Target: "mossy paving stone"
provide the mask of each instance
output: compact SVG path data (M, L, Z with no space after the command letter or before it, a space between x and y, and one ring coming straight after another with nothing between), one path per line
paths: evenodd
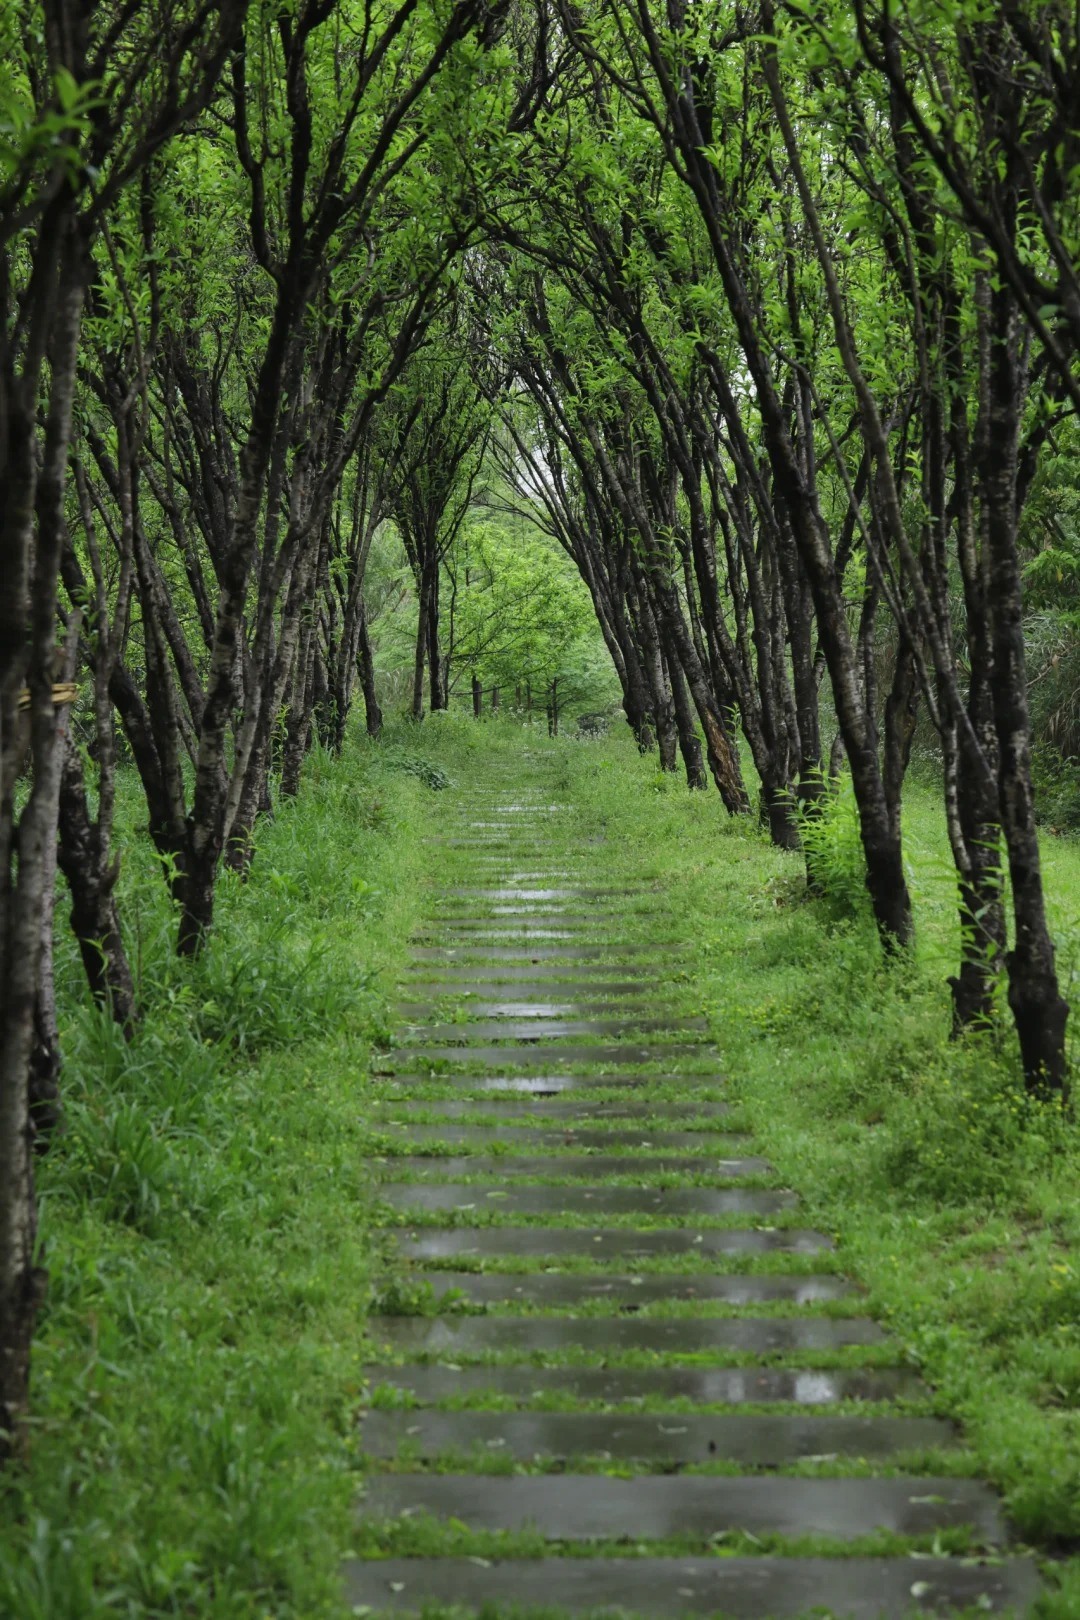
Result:
M485 1158L480 1155L455 1157L423 1156L398 1156L381 1161L383 1176L437 1176L447 1180L462 1175L542 1178L585 1177L602 1178L605 1173L627 1175L695 1173L708 1175L725 1182L771 1173L771 1165L760 1157L723 1158L718 1155L621 1156L599 1152L584 1152L571 1155L565 1154L522 1157L507 1155Z
M530 1606L591 1615L637 1615L650 1620L679 1620L679 1616L725 1616L727 1620L792 1620L821 1609L843 1620L900 1620L915 1612L939 1615L966 1609L1024 1613L1035 1598L1038 1583L1034 1566L1026 1560L984 1564L929 1557L914 1559L737 1558L675 1558L492 1560L445 1558L350 1561L345 1572L346 1598L355 1610L417 1615L426 1605L462 1605L466 1610L527 1616Z
M411 1184L381 1186L375 1194L381 1203L402 1212L447 1213L458 1211L483 1211L498 1216L538 1216L563 1214L644 1215L656 1218L682 1216L762 1218L778 1214L797 1206L796 1194L753 1189L719 1190L702 1187L651 1189L625 1187L529 1186L508 1191L470 1185Z
M733 1105L725 1102L705 1102L695 1099L691 1104L660 1101L653 1103L627 1103L620 1098L601 1098L590 1100L567 1101L537 1098L527 1106L490 1099L471 1101L456 1099L404 1099L384 1102L379 1105L394 1112L395 1117L379 1117L379 1129L396 1124L407 1125L410 1114L435 1113L449 1119L458 1119L478 1113L496 1115L493 1127L476 1127L488 1133L493 1129L503 1135L504 1122L561 1119L594 1123L600 1119L648 1121L670 1119L686 1120L688 1109L699 1118L730 1119ZM539 1128L534 1132L527 1129L514 1132L515 1138L536 1135L537 1140L549 1133ZM713 1140L707 1132L701 1132L703 1143ZM423 1129L440 1130L442 1126L427 1124Z
M645 978L579 978L550 983L534 975L520 983L505 983L496 973L467 978L428 979L421 983L407 983L406 988L411 1000L398 1004L394 1012L405 1016L407 1009L441 1000L460 1001L461 1006L527 1006L531 1010L537 1003L552 1006L577 1006L594 1001L619 1004L624 1000L639 1001L646 1006L656 1006L656 987Z
M515 985L527 999L534 994L534 985L558 981L560 992L565 985L578 987L582 992L595 987L595 994L605 993L609 980L624 981L618 987L642 990L657 983L657 976L650 966L640 966L632 962L592 963L582 964L571 958L564 961L537 960L522 964L512 962L506 965L477 966L446 964L433 980L434 970L425 965L410 965L402 979L412 994L458 993L458 986L483 987ZM508 996L519 992L515 990L505 992Z
M577 898L618 897L640 898L642 890L636 888L581 885L550 887L509 886L505 885L455 885L447 887L443 892L446 896L454 898L466 897L485 898L494 901L526 901L551 902Z
M688 1160L688 1166L708 1168L712 1155L734 1156L751 1141L747 1134L727 1134L722 1136L712 1132L672 1131L645 1128L636 1130L579 1128L575 1125L562 1129L516 1128L499 1125L497 1143L516 1147L551 1147L593 1149L650 1149L661 1148L700 1149L700 1153ZM402 1148L428 1142L452 1146L492 1146L493 1136L491 1127L471 1125L412 1125L399 1140ZM630 1157L627 1161L631 1169L638 1168L638 1159Z
M726 1461L760 1469L788 1467L803 1460L842 1456L884 1460L903 1452L955 1446L957 1437L954 1426L935 1418L899 1416L750 1414L736 1415L547 1413L374 1411L363 1417L360 1436L362 1450L369 1458L394 1459L403 1453L424 1462L482 1447L520 1462L604 1456L614 1460L670 1466Z
M464 995L453 989L436 991L424 1001L398 1002L393 1010L395 1016L406 1022L416 1023L430 1015L433 1000L452 1000L462 1016L471 1019L526 1019L547 1022L580 1015L608 1018L647 1015L652 1022L656 1016L654 999L642 1000L639 986L623 994L595 989L584 995L577 991L568 997L557 990L548 993L557 999L544 1000L536 985L529 990L530 1000L516 996L499 999L500 986L488 986L488 998L480 999L474 992ZM671 1018L683 1016L673 1012Z
M629 1075L582 1075L576 1074L542 1075L474 1075L457 1073L419 1074L408 1072L375 1074L376 1079L407 1089L430 1083L455 1086L459 1090L474 1090L500 1093L534 1095L541 1098L577 1091L591 1092L603 1088L632 1089L656 1088L657 1077L649 1074Z
M517 1257L555 1259L572 1256L585 1257L600 1265L613 1260L669 1255L707 1256L715 1254L815 1254L835 1248L828 1236L812 1231L789 1229L660 1229L642 1230L624 1229L508 1227L462 1228L417 1232L399 1241L399 1252L406 1258L416 1260Z
M710 1272L688 1274L637 1274L533 1272L521 1274L431 1271L422 1276L436 1298L452 1292L462 1294L470 1304L526 1304L544 1308L600 1302L616 1309L675 1302L719 1302L731 1307L774 1302L799 1307L854 1297L856 1286L843 1277L826 1275L770 1274L723 1275Z
M554 1354L567 1351L611 1355L635 1354L696 1355L708 1352L772 1355L794 1351L819 1351L879 1345L885 1336L877 1323L867 1318L844 1319L827 1317L727 1318L549 1317L462 1315L454 1316L372 1316L367 1319L367 1332L380 1346L408 1354L446 1354L458 1359L495 1353Z
M473 962L492 961L524 964L528 963L559 962L570 964L585 962L600 962L612 958L652 956L653 946L642 941L597 944L589 942L574 947L553 945L530 945L524 942L516 947L500 943L483 944L479 943L434 946L414 945L411 949L412 960L422 962ZM625 972L621 966L616 971Z
M618 1037L648 1032L703 1031L706 1027L706 1021L698 1017L643 1018L631 1017L572 1019L535 1017L526 1019L512 1016L504 1019L480 1019L421 1026L410 1025L401 1045L407 1046L432 1041L461 1042L463 1048L481 1040L501 1040L519 1042L537 1042L569 1037L608 1036Z
M727 1530L790 1537L821 1536L844 1541L883 1531L908 1537L925 1537L950 1528L969 1528L978 1546L996 1546L1004 1539L996 1496L978 1481L938 1477L836 1478L664 1475L624 1479L594 1475L490 1476L459 1474L402 1474L371 1477L361 1507L366 1519L389 1520L404 1514L451 1518L477 1531L518 1531L529 1528L551 1539L571 1541L620 1539L659 1540L675 1536L710 1537Z
M535 929L542 932L555 925L562 931L591 931L601 934L611 919L594 911L587 915L572 914L561 910L551 916L538 917L534 911L522 909L517 911L511 910L505 917L497 919L489 913L448 915L441 914L424 919L418 926L425 934L437 929L447 934L480 932L494 935L528 933Z
M886 1367L829 1369L769 1367L543 1367L512 1365L471 1366L446 1363L396 1366L370 1364L363 1372L370 1391L382 1386L402 1391L425 1403L495 1396L526 1402L555 1397L565 1407L578 1400L625 1407L650 1399L691 1401L702 1407L775 1404L830 1405L843 1401L866 1402L925 1399L926 1389L911 1369Z
M467 1047L454 1045L410 1046L398 1049L399 1058L412 1063L451 1064L475 1067L528 1066L537 1065L610 1066L664 1064L689 1059L700 1061L708 1057L710 1049L699 1044L660 1043L633 1045L561 1045L551 1040L512 1045L480 1045ZM396 1054L380 1054L380 1065L393 1064Z

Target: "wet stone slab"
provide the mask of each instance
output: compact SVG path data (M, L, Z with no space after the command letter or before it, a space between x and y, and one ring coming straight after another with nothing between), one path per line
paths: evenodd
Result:
M416 962L466 962L497 961L520 964L559 961L567 964L605 960L611 958L652 956L652 947L643 941L601 944L583 943L575 947L550 945L542 946L490 944L412 946L410 955Z
M519 1007L573 1005L601 1001L654 1007L656 1003L652 985L645 979L621 979L595 975L553 983L534 973L520 983L501 982L496 969L484 975L473 975L463 982L432 979L408 985L409 1000L405 1006L429 1005L442 998L452 998L463 1006L504 1005Z
M598 1036L618 1037L647 1032L702 1031L707 1027L705 1019L693 1017L594 1018L582 1019L548 1018L538 1016L525 1019L514 1017L409 1027L403 1045L441 1041L459 1043L464 1051L470 1043L491 1040L522 1042L543 1042L558 1038Z
M901 1453L956 1445L956 1430L949 1424L933 1418L847 1415L820 1416L765 1414L723 1416L635 1414L456 1412L372 1412L362 1420L360 1446L370 1458L396 1458L401 1452L423 1461L478 1449L520 1461L596 1456L666 1466L726 1462L749 1468L781 1468L810 1458L851 1457L885 1460Z
M479 1561L466 1558L397 1559L347 1563L345 1570L346 1600L356 1608L396 1614L417 1614L426 1606L459 1606L465 1610L528 1616L530 1605L622 1620L632 1614L646 1620L678 1620L682 1616L723 1617L727 1620L795 1620L811 1612L826 1612L840 1620L904 1620L913 1613L941 1615L964 1611L1027 1613L1039 1587L1034 1564L1024 1559L983 1565L939 1558L823 1559L743 1558L542 1559L533 1561Z
M644 1075L519 1075L484 1076L440 1073L434 1081L457 1089L497 1093L530 1095L542 1098L578 1091L594 1091L606 1089L646 1089L657 1084L655 1077ZM432 1077L425 1074L397 1074L375 1076L405 1089L432 1083Z
M480 990L515 985L514 994L530 998L538 985L550 986L551 981L558 981L560 994L564 988L603 994L609 981L617 981L615 989L643 989L655 981L657 976L651 966L640 966L634 963L595 963L583 966L573 961L539 959L525 964L513 962L500 967L482 967L448 964L439 972L425 966L413 966L405 980L412 995L437 995L443 993L456 993L459 986Z
M407 1393L424 1404L496 1397L523 1403L554 1400L564 1407L579 1400L630 1408L647 1400L687 1400L701 1407L786 1404L825 1406L842 1402L876 1402L925 1398L927 1391L913 1372L903 1368L860 1368L829 1370L764 1367L730 1368L694 1367L595 1368L512 1366L463 1366L445 1363L439 1364L366 1367L363 1373L369 1392L383 1386Z
M774 1302L802 1306L849 1298L857 1292L856 1285L839 1276L770 1275L674 1274L593 1274L545 1272L513 1274L437 1271L423 1274L436 1298L459 1292L472 1304L525 1304L541 1308L568 1307L600 1302L614 1311L633 1310L650 1304L680 1302L714 1302L733 1307Z
M624 1148L649 1149L698 1149L698 1155L686 1161L688 1167L708 1167L710 1155L735 1156L752 1141L748 1135L719 1135L713 1132L669 1131L662 1129L591 1129L569 1124L564 1129L512 1128L501 1124L497 1128L498 1143L518 1147L556 1147L607 1150ZM400 1140L401 1147L429 1142L456 1146L490 1147L497 1129L484 1125L412 1125ZM639 1164L635 1158L627 1161L631 1171Z
M601 992L600 999L585 997L573 999L543 1000L544 991L533 986L530 999L476 999L472 996L466 997L442 990L443 999L453 999L456 1010L470 1019L521 1019L551 1021L573 1018L579 1015L605 1018L645 1016L651 1023L663 1022L666 1027L671 1027L671 1019L656 1012L655 1002L651 999L643 1000L639 993L620 999ZM398 1003L394 1009L395 1016L406 1022L417 1023L431 1016L432 1002L428 1001Z
M452 898L471 897L482 898L498 902L507 901L531 901L550 902L585 897L623 897L639 895L645 892L637 888L576 885L545 887L482 885L456 885L447 887L442 893Z
M791 1229L706 1229L697 1233L692 1229L644 1230L572 1228L491 1227L472 1231L465 1229L419 1232L398 1241L398 1252L405 1258L423 1261L438 1261L446 1259L553 1258L579 1257L593 1260L599 1267L612 1259L632 1260L677 1255L705 1258L717 1254L761 1255L774 1253L813 1254L834 1249L831 1239L817 1232Z
M514 1046L480 1045L466 1048L451 1045L415 1046L399 1049L401 1058L407 1061L487 1067L544 1065L607 1066L671 1064L708 1059L711 1049L705 1045L664 1043L632 1044L561 1045L552 1039ZM379 1060L381 1064L394 1064L394 1054L382 1054Z
M388 1114L379 1121L380 1129L395 1124L408 1125L411 1116L423 1112L436 1114L447 1119L460 1119L480 1112L497 1115L493 1127L464 1127L484 1130L497 1129L501 1135L506 1121L524 1124L529 1121L568 1120L567 1130L576 1129L576 1121L587 1120L593 1123L601 1120L626 1121L685 1120L689 1107L695 1115L705 1118L725 1119L733 1113L731 1105L724 1102L696 1102L674 1106L669 1103L627 1103L618 1098L601 1098L593 1100L567 1101L537 1098L527 1105L488 1100L473 1102L454 1099L404 1100L382 1103L382 1107L393 1111L394 1119ZM537 1128L514 1133L523 1137L535 1135L538 1140L547 1133ZM425 1125L414 1128L435 1131L442 1129L437 1125ZM702 1141L715 1140L702 1132ZM727 1138L714 1139L721 1145Z
M436 930L446 936L479 934L497 939L503 936L532 935L547 937L553 928L558 927L558 937L575 932L603 932L604 919L595 915L584 917L559 912L557 921L537 918L531 913L521 912L516 919L511 915L495 921L492 917L457 917L443 916L427 919L418 926L426 936Z
M999 1544L1004 1533L994 1494L977 1482L945 1478L825 1479L758 1477L657 1476L621 1479L592 1475L486 1477L445 1473L441 1475L392 1475L370 1481L361 1507L367 1518L392 1519L404 1513L456 1519L474 1529L518 1531L531 1527L547 1537L573 1541L605 1539L661 1539L677 1536L709 1537L726 1530L792 1536L818 1535L850 1541L883 1530L905 1536L929 1536L946 1529L970 1526L981 1545Z
M377 1344L401 1353L466 1357L492 1353L549 1354L570 1350L608 1354L653 1353L684 1355L718 1352L770 1355L795 1351L819 1351L881 1344L886 1336L878 1324L867 1318L642 1318L621 1316L576 1318L471 1316L369 1317L366 1329Z
M737 1180L771 1173L771 1165L760 1157L724 1158L707 1154L698 1156L678 1155L625 1157L597 1151L572 1154L552 1154L524 1157L501 1155L496 1157L470 1156L452 1157L430 1156L402 1156L378 1160L384 1175L449 1180L465 1176L482 1176L506 1178L602 1178L605 1174L625 1176L699 1174L722 1180Z
M380 1202L397 1210L429 1213L482 1212L498 1216L535 1216L567 1214L628 1215L636 1214L657 1218L686 1216L764 1218L795 1208L799 1202L795 1193L764 1190L718 1190L694 1187L649 1190L623 1187L525 1187L507 1191L480 1186L409 1184L381 1187L377 1195Z

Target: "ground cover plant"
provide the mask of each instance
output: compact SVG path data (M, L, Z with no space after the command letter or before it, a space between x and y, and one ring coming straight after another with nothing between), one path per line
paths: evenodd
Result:
M39 1172L42 1245L51 1280L38 1347L30 1471L4 1478L0 1543L0 1613L25 1620L168 1613L219 1616L338 1613L335 1559L348 1538L362 1321L383 1241L372 1229L374 1201L361 1082L372 1042L383 1035L392 980L423 889L423 836L436 794L400 763L421 758L405 739L375 758L313 759L304 797L262 833L250 883L226 889L215 942L192 975L179 969L170 947L171 909L155 872L126 867L122 896L135 922L142 1026L130 1044L102 1010L80 1004L74 941L58 963L67 1062L64 1130Z

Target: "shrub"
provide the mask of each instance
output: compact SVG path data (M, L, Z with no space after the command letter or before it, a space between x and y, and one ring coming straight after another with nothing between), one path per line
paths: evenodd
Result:
M865 862L861 839L858 811L850 773L845 771L839 777L826 780L823 794L810 809L793 800L792 810L815 890L825 899L839 918L862 917L868 912L869 902L865 879Z

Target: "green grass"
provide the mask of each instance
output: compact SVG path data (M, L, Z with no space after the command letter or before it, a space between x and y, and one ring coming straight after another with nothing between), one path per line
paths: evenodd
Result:
M1075 1129L1023 1100L1010 1032L951 1044L947 987L958 945L946 840L932 785L910 784L904 827L920 938L911 961L884 967L856 883L839 905L804 898L798 859L773 850L754 825L728 819L714 794L690 796L619 735L587 744L457 719L399 728L382 749L356 741L344 761L312 760L304 795L264 829L249 884L224 881L213 945L194 968L171 957L172 920L142 834L137 796L125 783L124 906L147 1019L130 1048L84 1006L74 954L65 940L59 965L65 1024L67 1130L40 1166L43 1250L52 1285L36 1348L32 1466L0 1497L0 1616L14 1620L343 1620L337 1567L347 1552L538 1556L549 1549L532 1535L488 1535L412 1519L388 1527L355 1521L362 1470L356 1436L369 1308L434 1312L421 1275L393 1258L396 1215L378 1207L376 1156L386 1152L398 1089L371 1074L372 1046L386 1046L409 936L443 884L481 882L474 852L444 841L466 792L519 779L574 808L544 823L551 845L514 858L518 869L571 868L577 881L648 891L602 904L631 937L668 941L641 990L675 1012L707 1013L721 1063L669 1066L645 1092L623 1091L618 1103L655 1105L654 1129L746 1130L803 1200L796 1222L837 1236L840 1254L725 1256L723 1270L850 1273L894 1336L888 1347L783 1356L784 1365L918 1364L933 1387L930 1409L962 1419L965 1447L939 1464L989 1479L1002 1490L1020 1538L1056 1557L1040 1612L1048 1620L1080 1615L1080 1153ZM1080 971L1080 845L1046 837L1047 880L1066 989ZM434 1071L408 1088L409 1098L469 1101L458 1123L498 1120L491 1095ZM781 1551L907 1551L914 1544L883 1536L859 1545L776 1542ZM675 1542L569 1547L573 1556L702 1549ZM695 1302L643 1314L784 1315L783 1307L730 1311ZM715 1556L769 1551L773 1542L730 1535L710 1549ZM635 1261L641 1273L692 1273L692 1255ZM702 1098L732 1101L732 1116L694 1118ZM961 1530L940 1537L939 1550L969 1548ZM625 1365L669 1365L674 1358L629 1354ZM565 1102L605 1095L601 1076ZM522 1273L533 1263L506 1258L491 1269ZM410 1405L384 1388L375 1405ZM545 1365L592 1364L572 1352ZM500 963L475 967L497 983ZM455 989L437 1007L461 1010ZM661 1181L693 1186L693 1171ZM498 1396L462 1403L497 1409Z
M371 1230L373 1201L361 1097L371 1040L386 1031L385 1006L422 898L426 859L417 837L434 813L435 794L413 774L383 768L376 750L336 763L314 760L303 797L263 830L249 885L224 882L213 945L195 969L174 962L164 887L130 826L140 812L131 796L123 894L147 1019L130 1048L82 1004L75 963L63 942L66 1129L40 1168L42 1246L51 1282L34 1358L32 1463L26 1478L6 1480L0 1508L0 1614L13 1620L66 1620L173 1615L209 1620L340 1614L336 1564L350 1537L364 1308L388 1238Z

